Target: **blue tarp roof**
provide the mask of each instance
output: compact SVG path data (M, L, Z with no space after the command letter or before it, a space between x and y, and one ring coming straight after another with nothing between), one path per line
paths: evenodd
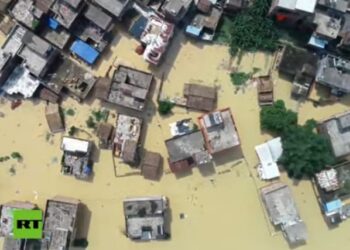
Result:
M59 26L59 24L55 19L51 18L48 18L48 24L49 28L54 29L52 30L56 30Z
M94 64L97 59L99 55L99 52L95 49L86 43L80 40L76 40L71 47L70 50L73 53L89 64Z
M131 35L137 39L141 39L140 38L142 34L145 29L148 22L148 19L146 17L142 16L141 17L137 19L130 29L129 31Z
M325 212L330 212L335 211L341 208L343 205L340 199L336 199L338 200L334 200L325 204L324 205Z
M186 28L186 33L196 36L199 36L202 30L202 27L198 27L190 25L189 24Z

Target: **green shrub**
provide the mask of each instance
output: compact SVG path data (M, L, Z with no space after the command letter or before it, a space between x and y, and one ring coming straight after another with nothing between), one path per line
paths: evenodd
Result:
M159 102L158 111L161 115L165 115L170 114L172 110L175 105L175 104L167 100L163 101L161 101Z

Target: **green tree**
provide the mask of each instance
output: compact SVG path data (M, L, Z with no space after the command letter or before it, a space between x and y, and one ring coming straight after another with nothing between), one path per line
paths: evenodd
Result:
M300 179L305 176L310 177L319 172L328 165L334 164L335 160L331 148L329 140L325 137L316 133L317 122L313 120L308 120L303 126L297 125L297 113L287 110L283 101L277 100L273 106L267 107L263 107L260 113L261 119L261 128L282 137L283 154L279 160L279 162L286 170L290 178Z
M304 176L311 177L322 170L328 165L334 164L335 160L331 150L329 140L321 135L315 133L315 129L316 125L315 121L310 120L303 126L291 126L285 130L282 136L283 153L279 161L284 167L291 178L301 179Z
M275 26L274 25L273 20L267 17L268 11L272 0L255 0L251 7L235 16L232 22L232 25L226 26L231 28L229 29L230 35L225 36L230 38L230 43L229 41L231 55L236 55L240 50L249 52L258 50L267 51L271 52L276 50L278 42L279 35Z
M261 128L270 132L274 133L281 134L284 130L293 125L296 125L298 120L297 115L296 113L290 110L287 110L283 101L282 100L278 100L271 106L266 106L262 108L260 112L260 116Z

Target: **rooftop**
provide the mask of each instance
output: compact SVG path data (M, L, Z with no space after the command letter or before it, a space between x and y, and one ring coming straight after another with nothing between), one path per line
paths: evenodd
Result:
M126 160L135 159L137 152L136 147L135 147L138 143L140 138L142 125L142 120L139 118L121 114L119 114L117 120L115 136L114 140L115 148L115 154ZM130 142L134 142L133 144Z
M112 21L112 17L107 14L102 10L91 4L89 4L85 12L84 13L85 18L92 22L102 29L105 30L111 25Z
M46 13L48 12L52 5L55 1L56 0L35 0L34 2L35 6L43 12Z
M324 13L318 12L316 12L314 18L314 22L317 26L315 32L317 35L331 39L336 39L341 29L341 19L332 17L329 15Z
M337 199L346 200L350 197L350 163L346 163L339 166L321 171L320 173L316 174L316 181L319 192L321 198L323 203L327 203L333 201Z
M54 197L56 198L47 201L46 206L45 216L44 223L44 228L43 228L45 240L47 240L49 244L49 249L68 249L68 247L75 237L76 225L76 221L78 214L80 201L75 199L68 198L62 197Z
M186 105L188 108L207 111L211 111L215 109L216 108L217 96L217 92L215 88L211 87L209 87L197 84L185 84L184 89L184 96L185 96L187 100Z
M71 37L69 33L63 28L58 27L56 30L55 28L55 30L48 27L47 27L41 32L41 36L56 46L61 49L64 49L66 45L67 45L70 38Z
M196 164L200 165L205 163L210 162L211 158L205 146L205 142L201 131L197 131L175 137L165 141L165 142L169 156L169 159L168 159L170 166L174 172L183 170ZM179 166L175 163L181 163L183 161L184 166Z
M204 136L208 151L212 154L218 153L223 151L240 145L240 140L238 134L231 112L229 108L218 111L208 114L204 115L199 118L199 123Z
M143 54L143 58L150 63L154 65L158 65L167 49L167 48L171 41L174 34L174 30L175 28L174 24L167 22L158 16L157 15L153 15L148 18L148 21L144 30L141 35L140 39L143 44L147 46Z
M346 12L348 8L349 2L348 0L318 0L317 4L321 6L322 6L339 11L344 13Z
M147 179L155 180L159 178L160 173L162 169L162 157L159 153L151 152L147 151L144 156L141 169L142 169L142 175Z
M290 189L287 185L277 182L261 189L262 198L270 218L272 222L275 226L280 225L282 229L286 234L287 239L291 243L305 242L307 237L305 224L301 220L295 203L293 199L292 193Z
M33 204L29 202L16 201L12 201L7 203L0 206L0 236L3 237L12 237L13 235L13 215L12 211L15 209L27 209L29 210L36 209L36 205Z
M19 0L14 6L11 11L11 12L16 20L17 20L26 26L31 29L35 29L36 27L34 23L40 19L43 13L40 9L36 8L33 0Z
M286 46L283 51L283 54L280 62L278 66L278 69L279 73L286 74L294 77L297 73L301 71L304 66L304 65L308 64L311 66L316 68L318 60L318 56L306 50L302 49L298 49L290 46Z
M350 154L350 113L348 112L343 114L335 116L327 120L320 124L319 129L320 133L326 135L330 140L333 151L335 157L341 158L346 156Z
M35 92L38 88L41 82L30 74L30 71L22 65L20 65L15 68L8 78L4 84L3 89L7 94L12 95L21 94L24 98L28 98L32 97Z
M313 13L315 9L317 2L317 0L278 0L277 2L277 6L283 8L290 10L297 10L302 11L308 13Z
M49 80L50 83L67 88L70 94L76 99L80 101L86 98L94 86L97 80L93 75L93 74L89 72L79 65L68 58L62 58L56 62L54 66L55 66L53 73Z
M132 3L132 0L95 0L96 3L107 11L112 14L119 19L121 19L126 11L128 10Z
M144 111L148 97L149 92L153 79L153 75L139 70L123 66L119 66L117 70L115 71L112 79L112 83L110 88L107 101L125 107L133 109L139 111Z
M165 0L161 8L163 13L167 16L169 16L173 18L177 21L181 20L185 15L189 9L193 1L194 0Z
M72 25L77 18L80 13L81 9L81 8L76 9L70 4L78 1L73 1L60 0L56 0L54 4L51 8L52 11L56 14L54 18L63 26L68 29L71 28Z
M319 61L319 66L317 71L316 80L319 84L322 84L333 89L341 91L345 93L350 93L350 61L331 55L328 55Z
M48 104L45 108L45 112L46 118L50 131L53 133L63 132L65 128L64 125L62 117L60 112L60 108L59 105L55 104Z
M126 229L128 237L134 240L148 240L165 239L168 235L165 228L167 221L167 215L168 203L167 198L163 196L157 197L143 197L131 198L124 200L123 206L124 208L124 213L126 220Z

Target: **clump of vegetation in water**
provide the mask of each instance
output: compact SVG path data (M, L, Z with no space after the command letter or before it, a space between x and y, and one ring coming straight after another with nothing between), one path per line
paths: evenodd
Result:
M18 152L12 152L11 155L12 159L16 159L18 161L24 160L23 159L22 155Z
M68 109L66 112L66 114L70 116L74 116L75 115L75 111L72 109Z
M231 73L230 75L232 83L236 86L240 86L245 85L248 80L249 80L251 76L252 75L247 73L241 72L233 72L235 73Z
M92 114L96 121L99 122L103 121L106 122L108 118L109 114L109 111L105 109L106 110L103 110L93 111Z
M2 156L4 157L0 157L0 162L5 162L11 159L10 158L9 156Z
M163 100L165 101L159 101L158 112L162 115L166 115L170 114L174 106L175 106L174 103L173 103L168 100Z
M86 122L87 127L91 129L95 129L96 127L96 122L95 122L93 117L91 116L89 116L88 120Z
M329 140L325 137L316 133L315 131L317 124L314 120L309 120L303 125L298 125L297 122L298 118L296 113L290 110L287 110L283 101L279 99L272 107L263 107L260 112L261 124L261 128L282 137L283 153L278 161L286 170L290 178L300 179L305 176L310 178L315 174L321 171L327 166L335 163L335 159L332 152Z
M69 136L74 136L77 131L77 128L75 126L71 126L68 132Z

